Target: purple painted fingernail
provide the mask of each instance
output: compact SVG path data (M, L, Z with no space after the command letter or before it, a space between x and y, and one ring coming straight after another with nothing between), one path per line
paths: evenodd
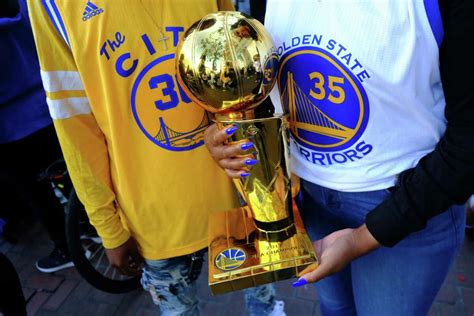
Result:
M245 178L246 177L250 176L250 173L246 172L244 172L240 174L240 176Z
M235 126L235 125L231 127L226 129L226 134L228 135L232 135L238 128L238 126Z
M249 143L246 143L242 145L241 144L241 149L244 150L244 151L249 149L253 147L255 145L251 142L247 142Z
M258 160L254 159L246 159L245 162L246 165L250 166L254 165L258 163Z
M306 279L301 278L301 279L298 280L291 285L294 287L299 287L307 284L307 283Z

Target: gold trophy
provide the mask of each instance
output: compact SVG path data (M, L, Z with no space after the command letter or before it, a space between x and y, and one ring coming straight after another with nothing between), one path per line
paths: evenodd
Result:
M255 157L259 162L249 170L250 176L233 181L248 205L236 209L213 214L209 221L209 285L214 295L294 277L306 267L317 267L317 258L297 210L293 205L288 157L288 145L287 118L283 115L255 119L254 110L268 95L275 83L278 70L278 58L273 40L260 22L239 12L217 12L206 16L194 24L186 31L177 51L177 75L179 83L194 102L215 115L215 121L219 128L233 124L239 128L231 137L230 142L246 143L249 139L254 145L247 157Z

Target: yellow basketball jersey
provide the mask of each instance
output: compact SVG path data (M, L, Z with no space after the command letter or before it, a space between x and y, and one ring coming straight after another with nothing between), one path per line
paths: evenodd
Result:
M210 212L228 209L237 205L236 195L230 180L216 165L203 145L203 132L210 123L209 114L191 102L176 82L174 62L175 52L179 39L190 25L210 12L233 9L231 2L226 0L112 0L27 0L41 67L41 73L49 107L75 188L89 215L91 222L97 229L107 248L118 247L132 235L138 242L145 259L160 259L186 254L205 247L207 243L207 219Z

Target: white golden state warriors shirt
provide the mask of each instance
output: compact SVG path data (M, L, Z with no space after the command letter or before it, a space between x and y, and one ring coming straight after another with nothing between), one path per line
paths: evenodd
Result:
M439 62L439 45L444 35L437 0L268 0L265 24L275 41L280 59L278 86L271 94L278 113L279 109L290 114L292 139L291 144L292 166L294 172L304 179L329 188L344 191L367 191L387 188L394 185L397 174L416 165L420 158L432 151L445 129L446 123L444 116L445 101L440 79Z

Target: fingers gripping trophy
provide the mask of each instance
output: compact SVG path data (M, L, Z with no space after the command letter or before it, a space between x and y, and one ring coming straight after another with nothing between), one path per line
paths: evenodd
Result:
M234 181L247 205L240 208L213 214L209 221L209 283L213 294L219 294L294 277L304 269L317 267L317 258L303 225L297 209L293 208L288 160L288 137L286 116L282 115L256 119L253 111L269 94L275 83L278 70L278 56L271 37L260 22L239 12L218 12L206 16L194 24L186 31L177 51L177 73L180 84L194 102L215 115L215 121L219 128L232 124L239 127L231 137L230 142L246 143L250 140L254 145L247 157L259 159L259 163L252 168L249 176Z

